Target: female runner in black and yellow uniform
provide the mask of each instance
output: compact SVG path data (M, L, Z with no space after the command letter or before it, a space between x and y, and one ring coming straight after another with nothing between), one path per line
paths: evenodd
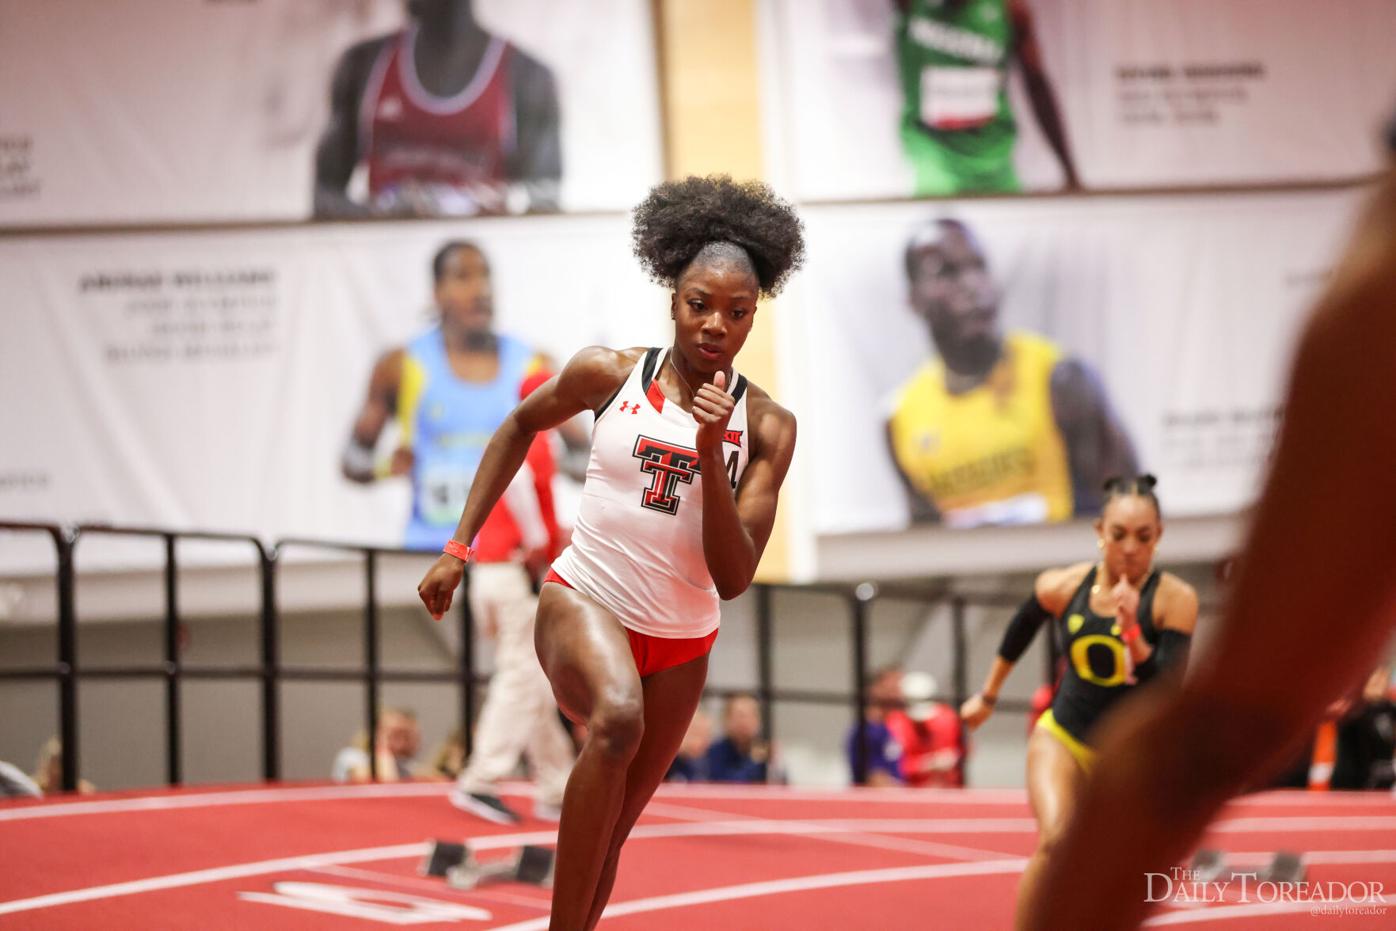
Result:
M1024 873L1018 901L1024 901L1051 848L1061 836L1086 773L1092 762L1091 731L1108 710L1136 684L1147 682L1165 669L1182 672L1199 606L1194 588L1174 575L1151 568L1154 551L1163 530L1153 475L1106 481L1103 513L1095 524L1102 561L1048 570L1037 577L1033 595L1021 606L1011 622L982 689L962 705L961 716L970 728L977 728L990 715L1002 684L1045 620L1061 621L1060 637L1067 663L1051 708L1039 719L1028 744L1027 773L1029 801L1039 826L1039 843Z

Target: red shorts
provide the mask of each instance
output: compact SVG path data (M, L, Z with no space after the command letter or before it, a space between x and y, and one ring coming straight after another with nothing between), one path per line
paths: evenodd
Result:
M717 637L717 629L704 637L679 639L656 637L625 628L636 667L641 679L706 655L710 652ZM550 569L543 582L557 583L572 590L573 586L554 571Z

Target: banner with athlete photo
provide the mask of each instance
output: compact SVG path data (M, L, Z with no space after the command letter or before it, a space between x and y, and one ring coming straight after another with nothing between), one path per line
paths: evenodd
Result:
M835 200L1053 190L1065 187L1095 190L1307 182L1368 176L1382 164L1377 134L1396 106L1396 57L1390 53L1390 37L1396 34L1396 4L1383 0L990 0L764 0L761 17L769 132L774 167L802 200Z
M650 4L644 0L591 0L581 5L543 0L124 0L118 4L78 0L0 0L0 227L288 220L369 216L406 217L629 209L662 174L657 76Z
M368 396L376 361L439 327L444 314L434 297L433 258L447 241L470 239L486 261L494 330L560 365L584 345L662 345L670 333L667 296L643 276L630 252L628 221L622 217L533 217L498 220L292 228L278 231L40 237L0 242L0 280L5 282L5 338L0 341L0 397L0 513L4 518L209 528L402 545L415 489L407 477L385 478L401 440L392 411L366 466L384 480L356 485L342 474L349 437ZM49 566L51 547L0 535L0 567ZM514 382L499 389L507 411L521 390ZM501 354L501 370L515 364L513 348Z
M810 523L815 534L897 530L919 521L962 527L1062 520L1095 513L1104 477L1147 470L1159 476L1170 515L1233 515L1253 501L1279 419L1283 382L1297 325L1325 282L1364 191L1350 191L1092 199L1082 202L961 201L805 208L810 259L790 291L795 313L782 338L783 395L801 417L801 458L808 466Z

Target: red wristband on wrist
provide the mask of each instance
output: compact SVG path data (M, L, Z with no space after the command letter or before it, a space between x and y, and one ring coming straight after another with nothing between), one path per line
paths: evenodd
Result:
M472 548L453 539L447 541L443 548L443 552L453 556L465 562L469 562L473 554Z
M1136 624L1123 630L1120 636L1121 641L1127 645L1132 644L1139 639L1142 634L1140 627Z

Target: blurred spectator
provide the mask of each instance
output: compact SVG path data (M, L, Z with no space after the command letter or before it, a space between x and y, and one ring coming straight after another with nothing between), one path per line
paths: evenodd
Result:
M430 776L434 778L455 779L464 768L466 755L462 731L457 729L452 731L434 752L430 765Z
M928 673L910 672L902 676L901 690L905 707L891 709L886 716L886 725L901 749L899 774L906 785L921 787L962 787L966 740L959 715L949 706L932 700L936 689L935 679Z
M60 737L54 736L45 742L40 752L32 780L45 795L62 792L63 751ZM81 794L89 794L95 791L93 784L84 779L80 779L77 791Z
M1372 671L1359 693L1354 695L1347 710L1338 723L1336 750L1331 785L1333 789L1384 789L1393 786L1393 755L1396 751L1396 702L1391 683L1391 667L1383 664Z
M678 753L666 774L665 781L686 782L700 782L709 780L706 756L712 744L712 725L711 720L701 707L696 709Z
M886 723L888 713L902 706L901 692L902 670L897 666L888 666L877 670L868 686L866 701L863 744L865 753L866 777L864 784L872 786L901 785L900 760L902 749ZM855 725L849 732L845 741L845 749L854 783L858 781L856 748L860 729Z
M1362 683L1329 704L1317 728L1275 776L1265 784L1265 788L1306 788L1319 791L1388 788L1393 785L1393 755L1396 751L1396 705L1391 687L1391 666L1383 665L1374 669Z
M0 761L0 798L28 797L41 798L44 794L37 784L17 767L4 761Z
M413 777L412 764L420 748L421 739L420 728L414 713L408 709L385 708L378 716L374 749L378 781L388 782L407 780ZM340 751L334 761L332 775L335 782L366 782L371 780L368 752L368 736L361 731L351 745Z
M711 745L706 753L707 779L716 782L763 783L767 781L768 745L761 737L761 720L759 703L751 693L729 696L724 705L723 714L724 737Z

